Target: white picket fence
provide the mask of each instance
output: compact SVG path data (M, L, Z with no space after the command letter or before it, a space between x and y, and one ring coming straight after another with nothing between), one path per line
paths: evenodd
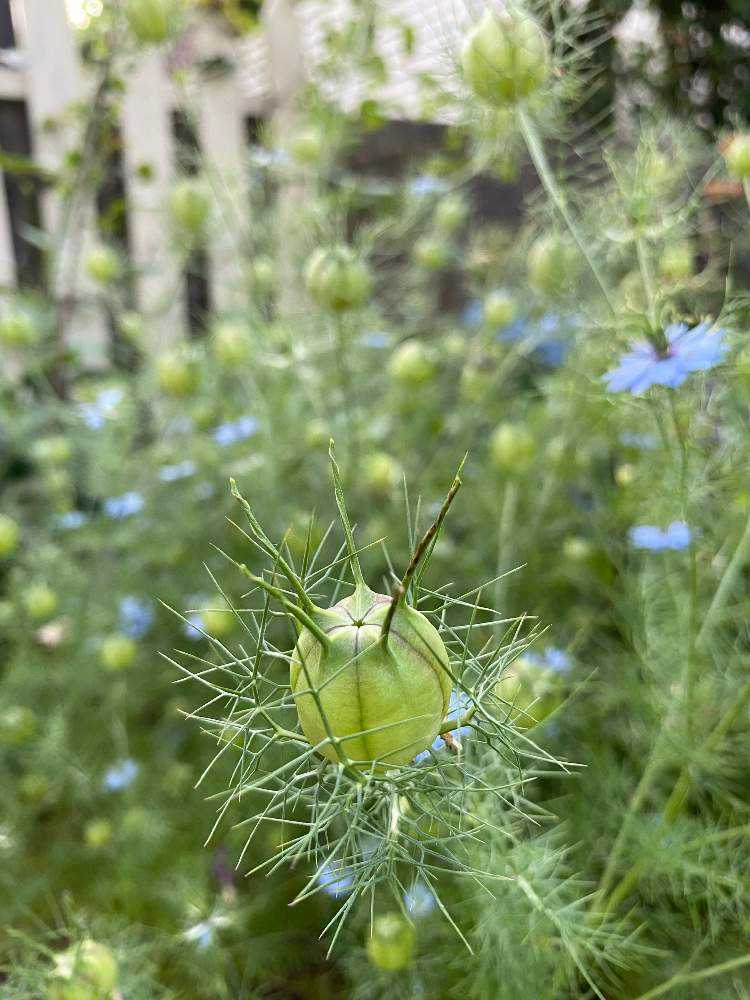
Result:
M208 60L222 57L234 71L201 82L192 95L201 152L238 213L244 212L243 189L247 118L276 119L278 126L294 127L290 103L322 53L324 30L347 16L349 0L266 0L261 30L240 42L229 37L209 15L184 40L193 58ZM179 261L171 250L164 209L175 174L176 151L172 115L180 106L161 51L146 52L126 74L121 123L129 240L137 305L146 317L158 317L159 345L185 335L186 311ZM81 66L75 29L69 24L65 0L12 0L18 49L4 53L0 73L0 99L25 102L31 130L33 159L55 172L72 143L70 130L44 128L50 120L63 121L74 102L91 102L94 83ZM393 15L392 28L385 27L381 44L392 75L381 97L407 116L417 108L417 73L440 66L447 46L440 27L455 22L454 0L379 0ZM230 308L238 286L237 257L224 229L217 225L207 248L209 288L214 308ZM71 338L91 366L105 365L108 339L104 314L89 305L78 307L69 325ZM3 186L0 198L0 286L13 287L17 278L10 219ZM94 200L83 206L71 236L78 255L97 239ZM80 267L62 268L67 287L54 290L84 304L97 300ZM57 233L62 205L55 192L47 192L40 206L42 226L47 233ZM401 52L399 19L411 20L419 40L413 56ZM354 106L365 95L354 78L345 93L335 95L345 105ZM147 164L150 169L147 179L141 168Z

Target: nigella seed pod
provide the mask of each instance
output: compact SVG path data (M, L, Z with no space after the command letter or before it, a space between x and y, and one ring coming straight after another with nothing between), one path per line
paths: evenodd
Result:
M128 25L136 40L143 45L158 45L167 41L178 30L185 7L184 0L127 0L124 10Z
M723 153L728 172L734 177L741 181L750 180L750 134L737 134L732 136L724 148Z
M240 566L247 578L280 602L297 624L298 636L290 660L290 687L303 736L316 751L330 761L354 771L380 772L410 763L420 753L430 748L446 726L454 678L448 653L439 633L426 616L405 601L415 572L439 532L443 520L461 483L457 475L437 518L415 550L404 577L389 596L372 591L364 581L344 501L339 471L331 450L336 499L346 540L348 559L354 578L354 592L327 609L317 607L306 594L300 580L268 539L252 511L233 485L233 494L243 505L254 536L261 548L272 555L301 601L295 605L276 587Z
M413 926L397 913L388 913L376 918L373 925L372 934L367 943L367 953L370 960L375 966L385 971L397 971L406 967L412 959L416 943L416 934Z
M47 997L51 1000L93 1000L97 998L110 996L117 985L118 973L117 961L111 950L104 945L91 939L84 939L57 956L52 979L48 986Z
M348 246L339 246L332 249L317 248L310 257L306 266L305 275L306 284L309 292L320 305L335 312L345 311L363 304L369 297L372 287L372 278L367 264Z
M180 233L192 237L197 237L202 234L209 220L211 212L211 198L210 193L203 179L192 177L184 177L177 181L170 192L170 212L173 220Z
M323 646L318 636L304 628L298 640L291 666L291 684L303 733L313 746L331 737L340 743L323 746L322 753L333 762L342 760L342 751L355 767L394 766L407 763L433 743L447 712L451 689L447 651L437 631L422 613L386 595L374 593L361 581L352 595L314 617L329 641Z
M470 31L462 48L461 59L464 76L471 89L481 98L498 109L523 100L543 85L550 71L550 55L548 41L542 29L533 17L520 5L501 12L488 9Z

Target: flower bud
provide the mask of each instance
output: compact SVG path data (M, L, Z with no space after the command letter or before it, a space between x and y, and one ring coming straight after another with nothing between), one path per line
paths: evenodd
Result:
M750 134L736 134L729 141L724 150L724 156L728 172L737 179L743 181L750 180Z
M305 273L306 284L310 293L319 304L335 312L342 311L359 306L369 298L372 286L372 278L366 263L347 246L339 246L330 250L319 248L309 258Z
M526 427L517 424L507 423L502 423L495 430L490 440L490 457L493 464L498 471L504 474L522 474L529 468L533 460L536 448L534 437Z
M493 107L500 108L524 99L542 86L550 72L550 52L545 34L534 18L520 6L515 5L510 9L499 13L488 9L470 31L463 46L461 61L465 79L474 92Z
M378 968L389 972L398 971L406 967L412 959L415 950L416 936L413 926L397 913L389 913L375 918L372 930L372 934L367 943L367 951L370 961Z

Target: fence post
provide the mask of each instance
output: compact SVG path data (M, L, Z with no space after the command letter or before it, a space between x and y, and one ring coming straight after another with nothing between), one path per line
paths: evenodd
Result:
M217 64L217 72L206 72L196 83L194 96L198 119L200 149L215 195L219 210L208 249L209 263L209 281L213 305L218 311L242 304L242 275L237 265L242 259L242 234L248 223L247 185L245 175L246 140L244 118L245 107L237 69L238 45L208 16L197 27L196 52L204 65Z
M55 171L61 166L67 149L63 118L76 101L86 101L88 95L79 59L76 40L67 19L64 0L25 0L25 31L26 89L34 157L43 167ZM94 197L88 192L75 209L76 217L66 220L64 204L56 191L47 191L42 197L40 207L43 225L51 240L60 239L53 265L58 276L51 291L59 302L63 298L71 304L65 335L67 343L76 348L85 367L102 368L107 365L109 340L105 316L96 299L96 290L83 274L78 263L80 256L97 240Z
M172 109L171 88L163 57L158 53L147 53L142 56L138 65L128 78L121 122L128 206L128 228L135 273L137 303L147 322L158 323L158 339L153 329L153 344L148 340L145 346L147 350L175 342L184 335L186 324L182 264L177 255L171 252L167 204L174 167L174 140L171 116Z

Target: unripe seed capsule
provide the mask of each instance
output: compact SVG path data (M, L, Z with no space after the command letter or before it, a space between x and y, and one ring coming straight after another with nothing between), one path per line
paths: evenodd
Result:
M545 34L534 18L519 5L499 13L488 9L470 31L463 46L461 61L465 79L474 92L493 107L500 108L524 99L542 86L547 78L550 68L549 46Z
M737 134L731 138L724 151L724 156L728 171L732 176L742 181L750 180L750 134Z
M319 248L311 255L306 266L305 275L306 284L310 293L319 304L335 312L347 310L363 304L370 296L372 285L372 280L369 269L364 261L355 254L349 247L340 246L330 250Z
M367 943L368 957L373 964L384 971L398 971L406 967L412 959L415 950L416 936L413 926L397 913L389 913L376 918L373 925L372 934Z

